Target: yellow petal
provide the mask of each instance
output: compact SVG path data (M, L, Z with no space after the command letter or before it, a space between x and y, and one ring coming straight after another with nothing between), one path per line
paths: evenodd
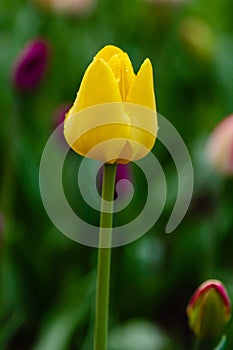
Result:
M128 138L128 149L131 148L131 159L136 160L142 158L147 154L148 154L153 147L157 134L157 118L156 111L145 107L141 105L130 103L125 103L125 105L127 112L130 117L131 127L130 132ZM124 153L125 149L121 152Z
M115 77L113 72L109 66L104 60L100 59L96 59L90 64L85 73L82 81L80 87L77 97L72 108L68 114L71 112L72 114L89 107L100 104L112 102L120 102L122 101L120 92L118 87L118 83Z
M156 137L156 135L154 135L143 130L135 127L131 127L131 132L129 136L129 141L128 141L132 151L131 159L136 160L140 159L146 156L152 149L155 143Z
M108 45L106 46L98 52L94 59L102 59L106 61L107 63L110 59L112 59L110 58L116 54L120 55L124 52L119 48L115 46L112 45Z
M119 87L123 101L125 101L130 87L132 84L134 80L135 76L131 62L127 54L117 47L116 47L112 45L108 45L98 52L99 53L95 56L95 60L100 58L106 61L114 72L115 76L118 80L119 84Z
M127 54L125 53L124 52L121 56L121 78L119 83L119 87L122 97L123 101L126 101L126 98L128 94L130 88L133 84L135 79L135 76L131 62Z
M143 63L130 88L127 96L126 101L132 103L141 105L154 110L156 109L154 91L153 76L153 72L151 63L149 59L147 58Z
M120 58L118 54L114 54L108 62L107 62L113 72L116 79L117 79L118 83L119 84L121 72L121 62Z
M64 128L64 134L67 142L74 151L81 155L104 162L115 162L118 158L125 146L130 132L130 119L126 111L124 103L120 102L121 103L107 103L96 105L73 114L71 114L65 119Z
M122 97L122 100L125 101L130 87L133 83L135 76L131 62L127 54L123 52L119 55L120 54L114 54L108 62L109 65L114 73L115 76L118 81L119 87L120 92Z
M126 101L127 101L126 106L127 111L130 116L131 124L131 128L129 136L129 142L132 152L132 159L136 160L142 158L147 154L148 154L153 147L157 134L157 122L155 98L154 94L153 75L152 65L149 59L146 59L142 65L130 88Z

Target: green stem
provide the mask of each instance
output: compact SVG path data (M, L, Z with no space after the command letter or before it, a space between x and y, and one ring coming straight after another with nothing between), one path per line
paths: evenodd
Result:
M108 317L109 299L110 271L111 251L111 241L112 227L113 211L112 213L115 184L116 164L113 165L109 164L105 164L103 173L102 192L101 212L100 221L99 242L98 261L97 282L96 301L95 331L94 344L94 350L106 350L107 348ZM108 212L106 212L106 201L108 201ZM102 248L103 243L106 248ZM109 203L111 207L109 211ZM107 237L107 243L106 240L106 235Z
M202 349L201 345L201 341L197 339L196 339L195 343L194 350L201 350Z

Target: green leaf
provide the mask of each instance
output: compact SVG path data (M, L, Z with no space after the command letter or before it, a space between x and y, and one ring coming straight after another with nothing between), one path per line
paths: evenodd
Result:
M56 306L52 314L47 323L43 328L37 342L33 348L33 350L62 350L67 349L69 343L72 336L79 328L85 320L88 314L89 307L90 297L93 292L93 279L94 275L91 273L78 282L75 292L75 295L71 296L67 296L68 304L66 302L58 311ZM71 300L68 299L71 297Z

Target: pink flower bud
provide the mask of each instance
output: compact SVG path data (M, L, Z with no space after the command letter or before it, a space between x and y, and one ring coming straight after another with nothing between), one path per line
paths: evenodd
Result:
M233 114L232 114L217 125L212 133L209 138L206 149L208 159L211 164L216 170L225 175L233 175Z
M199 287L193 295L188 305L186 310L189 322L190 329L194 332L197 337L203 340L208 339L213 339L219 336L230 319L231 315L231 305L229 297L225 288L221 282L217 280L208 280L199 286Z
M53 11L58 13L62 13L71 16L88 14L89 13L93 10L96 4L96 0L34 0L38 5L39 6L45 9Z

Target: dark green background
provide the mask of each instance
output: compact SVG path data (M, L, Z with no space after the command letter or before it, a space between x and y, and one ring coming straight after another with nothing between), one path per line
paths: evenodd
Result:
M1 212L4 217L4 227L0 234L0 350L63 350L67 349L90 350L92 346L95 292L95 281L97 249L83 246L70 240L57 231L47 216L40 197L39 184L39 162L46 142L56 124L54 114L59 105L73 102L85 69L99 49L109 43L119 46L128 53L137 72L145 57L150 57L154 68L155 87L158 112L167 118L176 128L186 143L193 162L195 181L192 202L185 218L173 233L165 235L165 228L175 201L177 190L177 175L175 166L165 147L158 141L153 151L161 164L167 178L168 194L164 210L158 221L150 231L140 239L124 247L115 248L112 253L112 264L110 310L110 350L138 350L138 344L142 343L143 350L170 349L175 350L192 349L194 338L188 328L185 309L190 297L199 284L210 277L223 281L233 301L233 258L232 179L221 176L211 169L205 157L204 149L208 136L219 121L233 112L233 41L232 0L204 0L184 2L179 5L160 5L140 0L99 1L91 14L69 17L65 15L42 11L29 1L1 0L0 9L0 94ZM26 94L15 91L11 83L12 66L17 55L29 40L38 37L46 39L50 44L50 56L46 73L37 89ZM82 158L70 152L66 165L64 183L70 202L79 214L89 217L91 209L83 203L77 188L77 168ZM131 166L135 195L134 200L118 219L124 221L142 208L147 190L144 177L135 166ZM227 350L233 348L232 323L225 329L228 336ZM187 38L187 24L194 23L192 45ZM211 40L205 38L206 31L211 33ZM130 340L130 345L122 345L125 339ZM98 216L95 212L93 220L98 222Z

